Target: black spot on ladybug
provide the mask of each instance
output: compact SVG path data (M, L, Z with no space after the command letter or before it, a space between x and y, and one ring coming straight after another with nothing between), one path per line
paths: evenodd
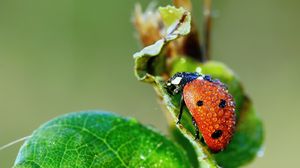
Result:
M226 104L226 101L223 99L222 98L219 104L220 109L221 108L225 108Z
M222 136L223 131L221 130L217 130L211 134L211 136L213 139L217 139Z
M203 101L199 100L197 103L197 106L202 106L203 105Z

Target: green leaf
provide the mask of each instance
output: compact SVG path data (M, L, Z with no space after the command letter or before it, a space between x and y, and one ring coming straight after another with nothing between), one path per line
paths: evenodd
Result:
M167 41L162 40L151 46L151 52L147 49L135 54L135 72L138 79L139 80L152 84L161 102L162 106L170 117L170 127L175 139L180 141L180 143L186 150L194 167L198 166L194 162L195 153L200 167L238 167L252 160L260 150L263 140L263 128L261 120L258 118L253 109L251 101L247 98L246 94L238 77L234 74L232 70L222 63L214 61L208 61L204 63L201 63L189 58L176 56L170 60L167 60L165 50L169 41L176 40L176 38ZM187 108L184 108L181 124L177 125L175 124L179 111L180 95L171 96L166 91L164 87L167 79L165 78L166 74L170 76L178 72L197 72L211 75L213 78L217 78L227 85L236 102L237 128L234 136L228 147L223 151L213 155L208 149L206 145L198 141L193 140L195 131L191 120L191 116ZM171 17L171 13L167 13L170 18L173 22L178 23L179 16L175 15ZM174 131L175 126L181 131L181 135ZM176 37L177 38L187 33L185 32ZM173 17L177 17L177 21L174 21ZM165 21L169 18L162 17ZM184 136L188 141L183 140ZM191 146L187 145L189 142ZM163 11L168 9L160 10Z
M152 129L139 124L136 120L123 118L114 114L102 112L89 111L89 112L72 113L57 118L46 123L39 128L32 134L31 138L24 143L20 150L14 166L15 168L38 167L56 168L59 167L78 167L82 168L89 167L179 167L191 167L183 149L173 143Z
M155 69L152 69L152 65L151 62L157 62L158 62L159 58L160 57L157 57L160 53L162 49L165 44L165 41L163 40L159 40L154 44L144 48L144 49L139 52L134 54L135 62L135 74L138 79L142 81L149 82L149 83L154 82L154 80L152 76L149 74L159 74L165 68L157 65L159 64L157 63L155 65Z
M163 21L166 26L170 26L178 21L181 17L185 11L185 9L181 8L183 7L177 8L173 6L168 6L164 7L159 7L159 11Z
M167 35L165 38L170 41L175 39L179 36L177 35L186 35L190 32L191 28L191 23L190 25L191 20L191 16L189 12L181 7L179 8L177 8L173 6L169 6L165 7L160 7L159 10L161 16L164 23L167 28Z

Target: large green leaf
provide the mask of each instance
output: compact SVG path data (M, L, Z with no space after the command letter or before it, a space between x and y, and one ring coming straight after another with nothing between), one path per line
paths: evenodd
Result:
M177 39L175 38L168 41L164 40L160 40L153 45L147 47L135 55L135 72L138 79L139 80L150 83L155 89L163 107L167 113L168 116L171 116L170 125L171 129L174 134L175 139L179 140L181 145L185 147L190 157L195 156L195 153L200 167L216 167L220 166L225 167L238 167L252 160L261 147L263 139L263 132L262 123L256 115L251 103L245 93L240 81L234 73L225 65L219 62L213 61L208 61L204 63L201 63L193 59L178 55L169 60L166 59L166 50L169 42ZM197 72L210 75L214 78L219 79L228 86L230 92L233 96L236 102L237 128L234 136L231 142L225 150L216 154L211 153L204 143L194 140L194 129L189 111L185 107L181 123L182 124L175 125L179 111L180 94L173 96L168 94L164 88L166 80L165 76L171 76L178 72ZM180 18L177 13L169 19L177 23ZM175 126L181 131L181 135L174 131ZM165 19L173 12L169 12L167 16L161 16ZM180 34L176 37L186 35L186 30L185 33ZM187 138L190 141L185 141L183 137ZM177 21L174 21L174 17L177 17ZM189 160L193 163L194 158ZM175 25L169 23L167 25ZM190 146L186 144L190 142ZM194 168L197 164L193 164Z
M102 112L89 111L89 112L72 113L59 117L44 124L33 133L30 139L25 142L20 150L14 166L15 168L38 167L52 168L65 167L73 168L78 167L82 168L89 167L154 167L191 167L185 154L184 150L152 129L139 124L136 120L123 118L114 114Z

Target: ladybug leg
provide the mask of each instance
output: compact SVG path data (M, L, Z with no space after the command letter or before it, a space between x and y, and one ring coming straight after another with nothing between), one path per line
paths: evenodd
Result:
M177 124L179 124L182 117L183 109L183 108L185 105L184 98L183 100L183 95L181 96L180 105L180 111L179 112Z
M205 144L204 138L202 136L200 141L204 144Z
M199 129L194 118L195 117L192 117L192 121L195 128L195 140L198 140L199 138Z

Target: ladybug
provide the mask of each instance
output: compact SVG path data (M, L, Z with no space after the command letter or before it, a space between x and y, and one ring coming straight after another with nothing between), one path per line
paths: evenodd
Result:
M183 107L186 106L192 116L193 123L195 127L196 132L195 139L199 139L199 130L202 134L202 139L207 145L210 150L215 153L223 150L229 143L233 136L235 129L236 124L235 103L232 96L228 93L228 89L223 83L218 80L214 80L208 75L201 75L197 73L181 72L176 74L167 81L166 85L166 89L168 93L172 95L181 94L180 111L178 117L178 123L180 123L183 111Z

